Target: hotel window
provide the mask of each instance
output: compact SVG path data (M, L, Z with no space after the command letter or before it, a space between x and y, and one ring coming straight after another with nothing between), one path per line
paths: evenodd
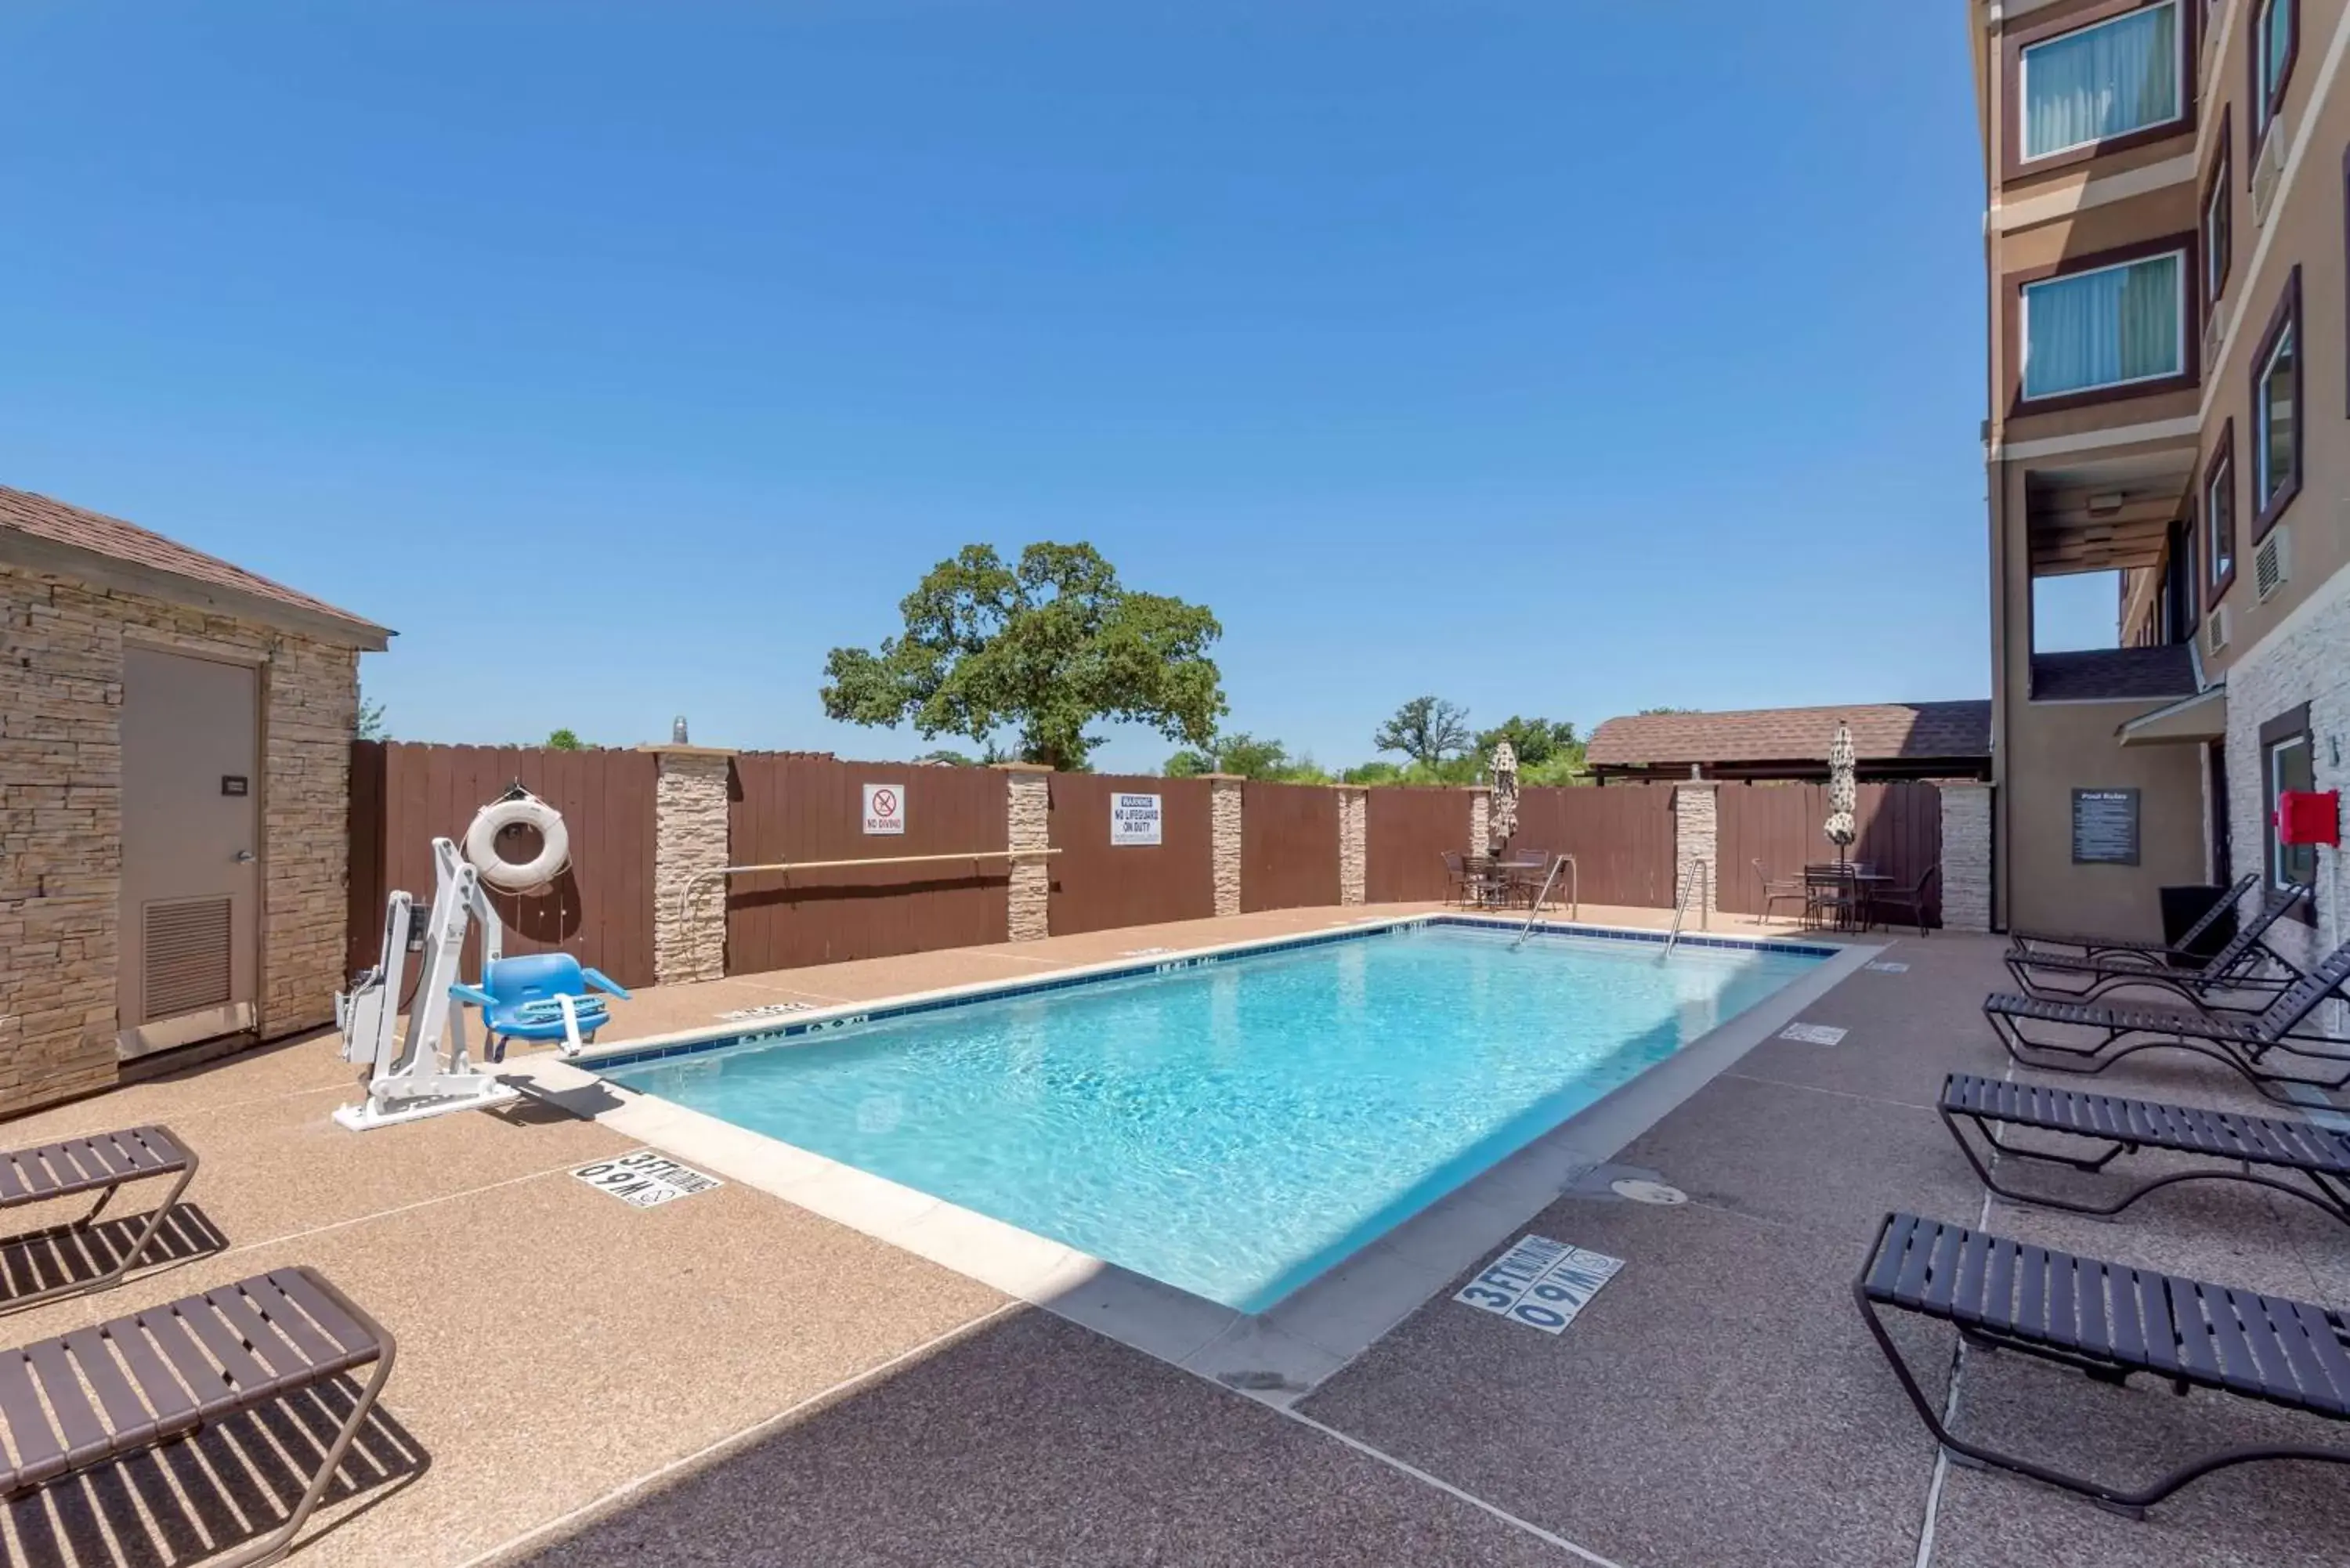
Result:
M2264 536L2297 494L2301 484L2301 365L2298 345L2300 308L2300 274L2297 266L2288 276L2285 291L2254 355L2255 379L2251 392L2251 478L2256 514L2252 533L2255 541Z
M2020 57L2022 156L2027 162L2177 119L2182 116L2180 22L2177 0L2165 1L2023 47Z
M2206 604L2216 603L2232 584L2235 573L2235 531L2232 420L2223 425L2219 444L2206 471L2202 508L2206 533L2205 556L2209 564L2209 578L2205 587Z
M2031 400L2176 377L2185 373L2185 253L2176 251L2027 284L2022 290L2022 397Z
M2280 843L2276 823L2279 796L2286 791L2310 791L2315 788L2314 763L2306 705L2264 723L2260 730L2266 818L2263 828L2265 864L2271 888L2280 890L2295 886L2314 886L2317 856L2314 846L2287 846Z
M2298 0L2262 0L2255 7L2249 63L2251 74L2250 99L2252 129L2250 145L2255 148L2282 104L2297 52Z
M2204 196L2202 216L2204 300L2215 304L2223 295L2231 261L2232 230L2231 190L2229 180L2231 159L2231 108L2223 109L2218 139L2218 150Z

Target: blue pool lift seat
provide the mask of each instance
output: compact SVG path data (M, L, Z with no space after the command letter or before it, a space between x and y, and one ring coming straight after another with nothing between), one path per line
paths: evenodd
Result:
M630 992L591 967L583 967L572 953L552 952L500 960L486 966L482 986L453 986L452 994L481 1006L489 1061L502 1061L508 1040L559 1041L571 1050L593 1041L596 1032L608 1022L608 1004L598 992L627 1000Z

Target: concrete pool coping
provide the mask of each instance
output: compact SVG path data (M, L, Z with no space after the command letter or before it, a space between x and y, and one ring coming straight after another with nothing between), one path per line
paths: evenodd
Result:
M1259 1314L1246 1314L874 1173L598 1075L598 1063L643 1061L646 1051L743 1037L740 1023L635 1040L570 1060L538 1054L510 1064L507 1075L528 1092L691 1166L768 1193L1246 1395L1284 1407L1305 1397L1483 1257L1503 1248L1580 1176L1603 1164L1882 950L1883 946L1713 938L1706 945L1830 954L1804 974L1616 1089ZM880 1012L964 1002L1435 923L1515 929L1523 921L1423 913L1336 921L1325 932L1251 939L1073 967L1050 976L953 986L794 1014L790 1024L816 1036ZM1537 932L1658 941L1655 929L1584 922L1537 922Z

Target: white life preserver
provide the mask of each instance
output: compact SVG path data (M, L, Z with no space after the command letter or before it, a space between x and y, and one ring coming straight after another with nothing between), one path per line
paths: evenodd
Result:
M503 892L536 893L548 887L568 864L568 835L559 812L527 793L484 806L474 818L463 839L463 857L478 870L482 882ZM505 829L519 824L535 828L541 837L540 853L528 862L507 861L498 854L497 836Z

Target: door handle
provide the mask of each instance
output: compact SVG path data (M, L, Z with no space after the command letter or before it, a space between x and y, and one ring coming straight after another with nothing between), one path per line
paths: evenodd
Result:
M248 849L236 852L233 859L239 864L252 863L255 858L255 853Z

